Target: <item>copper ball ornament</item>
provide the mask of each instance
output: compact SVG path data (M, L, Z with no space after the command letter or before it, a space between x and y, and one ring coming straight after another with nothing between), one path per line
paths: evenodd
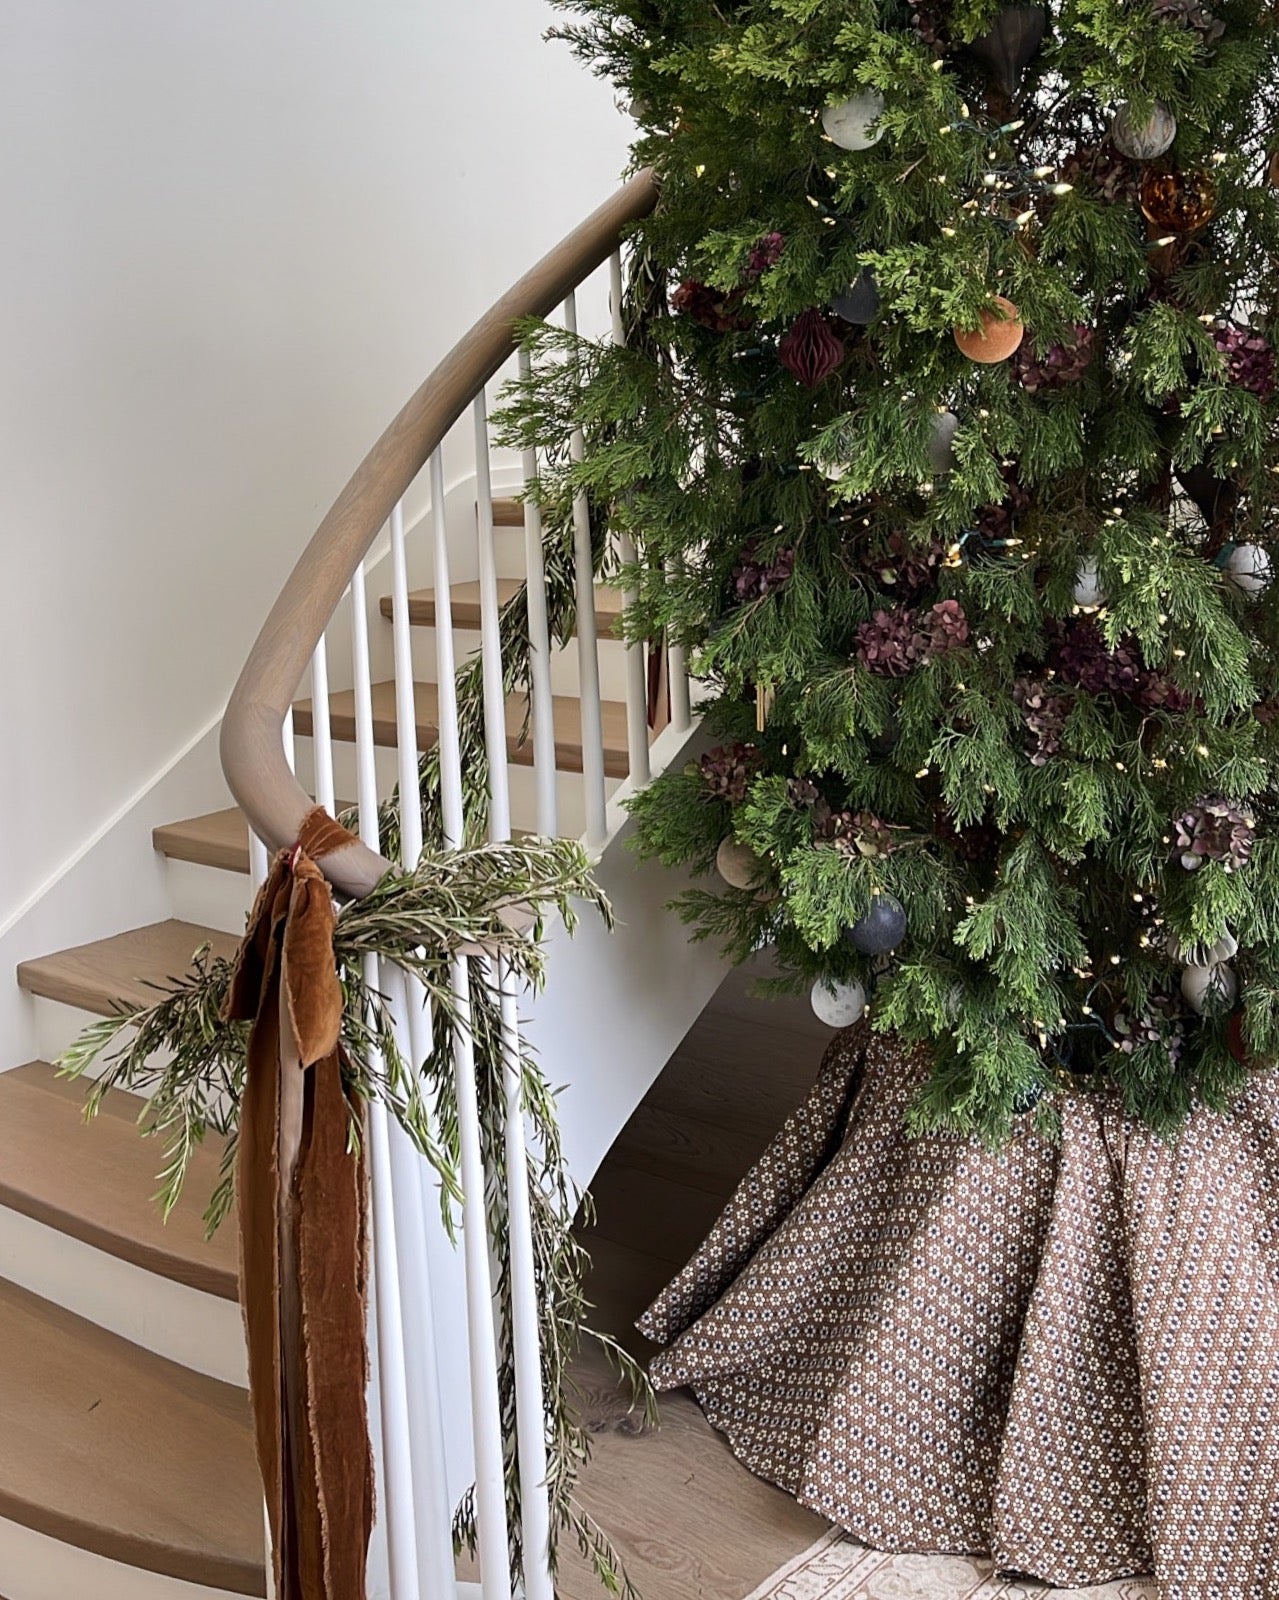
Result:
M996 364L1010 358L1021 344L1025 331L1018 309L1007 297L995 296L992 309L982 311L980 326L972 331L955 327L953 334L956 345L965 356L978 364Z
M1140 188L1140 203L1143 214L1152 225L1166 233L1180 235L1195 233L1212 222L1216 209L1216 187L1210 174L1202 168L1185 172L1167 168L1147 170L1143 175Z

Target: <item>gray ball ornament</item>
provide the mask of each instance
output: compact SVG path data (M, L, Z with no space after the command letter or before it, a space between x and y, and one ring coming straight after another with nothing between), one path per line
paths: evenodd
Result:
M1166 153L1176 138L1177 122L1172 113L1161 102L1156 102L1149 117L1139 121L1134 118L1130 105L1126 102L1117 109L1111 124L1111 138L1117 150L1123 155L1139 161L1151 161Z
M899 946L906 936L907 922L905 910L895 898L885 893L874 897L868 912L847 930L847 938L860 953L874 956L888 954Z

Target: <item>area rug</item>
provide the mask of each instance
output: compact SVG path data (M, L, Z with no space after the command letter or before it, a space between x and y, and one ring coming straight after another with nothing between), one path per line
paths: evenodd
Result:
M1155 1600L1157 1590L1153 1579L1133 1578L1088 1588L1060 1589L1028 1580L1000 1577L989 1562L964 1556L893 1554L870 1551L840 1531L833 1531L759 1586L746 1600Z

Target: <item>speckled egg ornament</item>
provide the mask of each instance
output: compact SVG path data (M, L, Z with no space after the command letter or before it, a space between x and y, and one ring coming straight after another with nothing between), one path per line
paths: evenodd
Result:
M1072 595L1075 605L1085 609L1096 609L1105 603L1105 596L1100 584L1097 560L1091 556L1081 562L1078 568Z
M868 997L863 985L855 980L835 981L819 978L812 987L811 1000L814 1013L822 1023L834 1029L850 1026L864 1015Z
M884 97L877 91L868 89L859 92L840 102L828 106L822 111L821 121L824 132L835 144L848 151L858 151L870 148L882 137L883 129L877 122L887 106Z

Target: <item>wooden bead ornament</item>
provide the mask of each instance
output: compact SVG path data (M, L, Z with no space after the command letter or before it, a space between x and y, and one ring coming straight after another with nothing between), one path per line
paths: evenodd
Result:
M1004 296L995 296L992 309L981 312L981 323L977 329L967 330L955 327L953 335L959 350L971 360L980 364L996 364L1010 358L1022 343L1025 332L1018 308Z

